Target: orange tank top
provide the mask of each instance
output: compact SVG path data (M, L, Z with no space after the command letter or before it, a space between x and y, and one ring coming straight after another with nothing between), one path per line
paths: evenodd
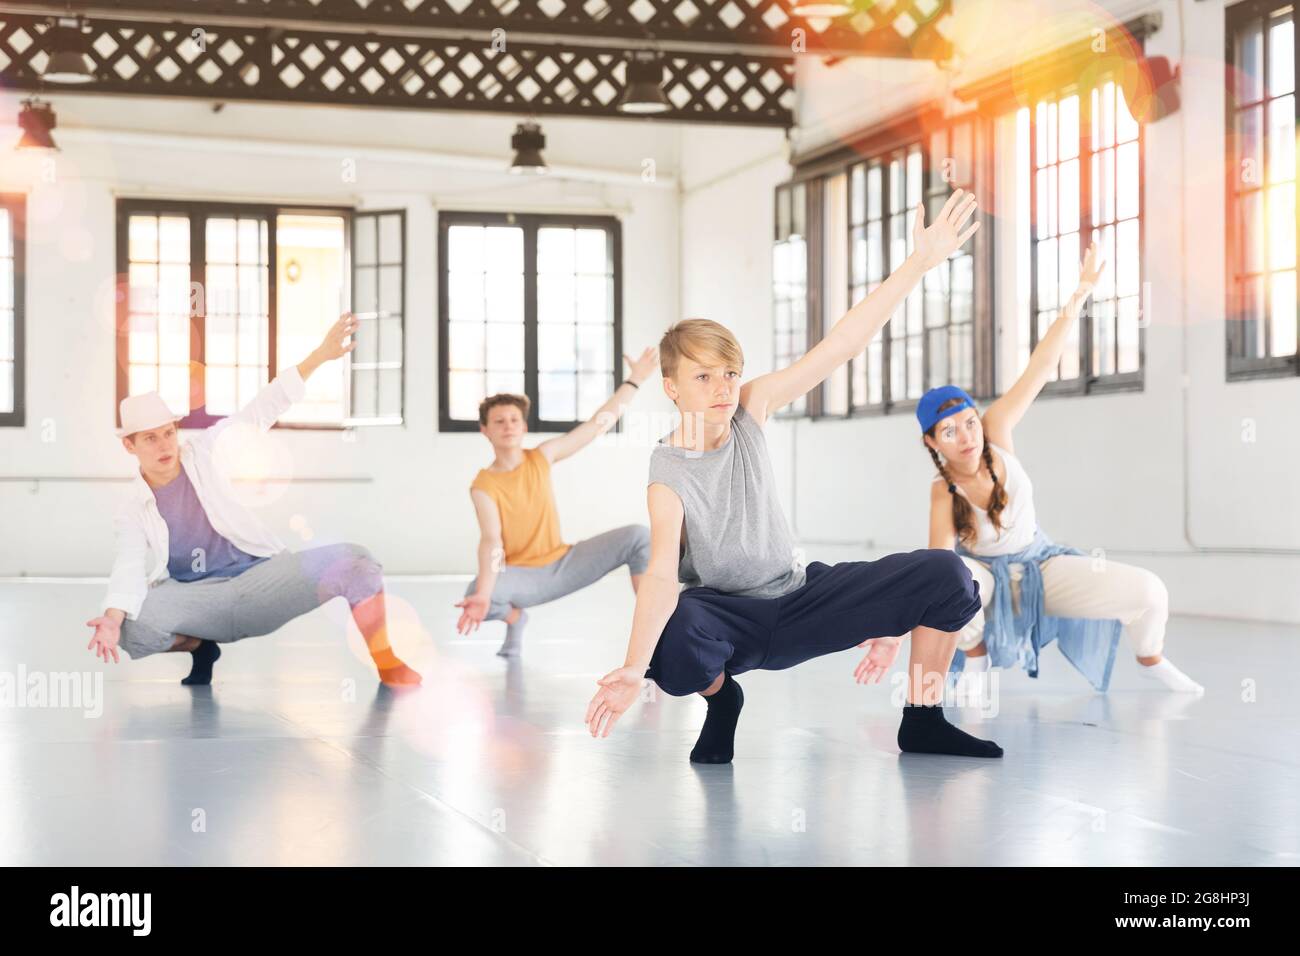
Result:
M550 465L543 453L534 448L524 450L524 460L520 466L508 472L496 472L485 469L479 471L470 488L488 494L496 504L500 516L502 539L506 565L534 567L546 565L564 556L571 546L562 542L550 474Z

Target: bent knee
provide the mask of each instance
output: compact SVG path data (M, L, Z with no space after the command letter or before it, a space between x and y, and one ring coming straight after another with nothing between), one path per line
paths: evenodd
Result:
M1167 587L1161 578L1151 571L1141 569L1138 596L1139 602L1143 608L1160 612L1167 611L1169 604L1169 597Z
M935 579L936 586L951 590L962 589L972 596L978 595L978 584L964 559L954 551L949 549L928 549L931 555L928 559L930 570Z

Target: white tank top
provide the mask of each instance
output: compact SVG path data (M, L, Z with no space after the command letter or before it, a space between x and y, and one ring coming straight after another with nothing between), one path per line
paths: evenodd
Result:
M976 524L977 538L973 543L963 545L971 554L991 557L1016 553L1028 546L1034 539L1037 523L1033 499L1033 488L1027 473L1017 458L1006 450L989 443L1004 463L1006 474L1005 488L1007 495L1007 504L1000 516L1001 532L995 529L985 510L970 502ZM969 498L959 485L957 493Z

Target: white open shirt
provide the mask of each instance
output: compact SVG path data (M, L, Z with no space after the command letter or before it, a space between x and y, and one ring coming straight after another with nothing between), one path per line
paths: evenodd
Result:
M295 365L283 370L238 412L180 442L180 461L214 530L242 550L256 557L268 557L287 550L283 542L265 527L253 512L238 500L219 462L218 438L233 426L254 427L264 432L305 393L305 384ZM169 530L157 507L152 489L137 469L128 497L115 517L116 555L102 610L121 608L129 619L136 619L150 588L168 579ZM238 429L227 438L238 436Z

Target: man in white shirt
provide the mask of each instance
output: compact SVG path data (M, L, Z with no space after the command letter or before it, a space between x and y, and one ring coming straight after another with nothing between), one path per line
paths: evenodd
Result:
M134 659L160 652L191 652L194 665L184 684L208 684L221 644L270 633L337 596L345 597L385 685L414 686L422 679L394 655L388 639L381 566L363 546L341 543L291 553L235 495L221 462L250 430L267 431L305 392L305 381L319 366L353 350L357 319L345 312L305 361L285 369L238 412L182 441L175 417L157 392L128 397L120 405L122 427L117 432L126 450L140 463L128 499L116 516L117 553L101 615L86 623L95 629L88 647L104 660L119 661L119 646Z

